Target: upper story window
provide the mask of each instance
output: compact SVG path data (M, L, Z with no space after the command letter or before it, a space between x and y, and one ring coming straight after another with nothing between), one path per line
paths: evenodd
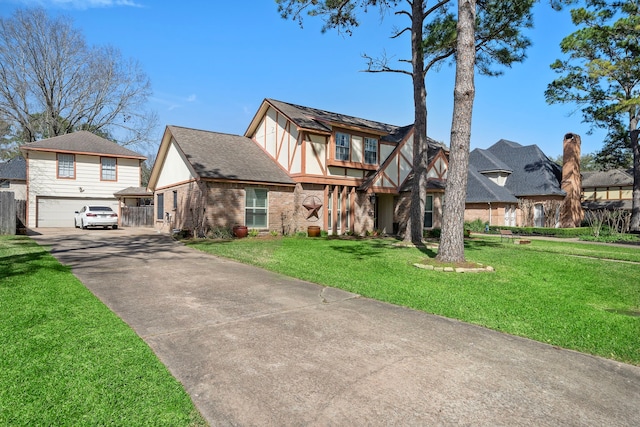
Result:
M0 180L0 188L10 188L10 181L8 180Z
M378 139L365 137L364 140L364 159L366 164L377 164L377 157Z
M72 154L63 154L61 153L57 155L58 165L57 178L75 178L75 156Z
M348 134L338 132L335 137L336 141L336 145L335 158L336 160L345 161L350 161L350 135Z
M117 162L115 158L101 158L101 180L109 181L113 181L117 180L116 167Z

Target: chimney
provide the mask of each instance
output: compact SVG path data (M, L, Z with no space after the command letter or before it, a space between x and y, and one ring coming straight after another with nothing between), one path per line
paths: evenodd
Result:
M564 137L563 146L563 160L561 188L566 192L565 200L560 215L560 226L563 228L570 228L579 227L583 218L583 212L581 204L581 182L580 167L581 139L579 135L571 133L567 133Z

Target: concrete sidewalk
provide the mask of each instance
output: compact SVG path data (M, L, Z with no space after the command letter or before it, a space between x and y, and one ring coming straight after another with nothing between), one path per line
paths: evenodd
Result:
M296 280L198 252L151 231L43 229L35 241L52 247L52 253L64 264L72 266L74 274L110 308L137 331L192 396L193 401L212 426L243 425L340 425L637 426L640 421L640 368L559 348L435 316L367 299L349 293Z

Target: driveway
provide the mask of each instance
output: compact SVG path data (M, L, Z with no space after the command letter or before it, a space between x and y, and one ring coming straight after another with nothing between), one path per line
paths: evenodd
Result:
M212 426L361 425L611 426L637 426L640 419L640 368L551 346L447 319L363 298L350 293L289 278L198 252L150 230L101 230L39 229L35 241L51 246L53 255L72 268L75 275L144 339L192 397L197 407Z

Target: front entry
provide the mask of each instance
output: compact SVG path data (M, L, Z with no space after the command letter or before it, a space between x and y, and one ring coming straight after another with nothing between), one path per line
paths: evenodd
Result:
M376 229L380 230L382 233L391 234L394 232L393 228L394 198L392 194L376 194Z

